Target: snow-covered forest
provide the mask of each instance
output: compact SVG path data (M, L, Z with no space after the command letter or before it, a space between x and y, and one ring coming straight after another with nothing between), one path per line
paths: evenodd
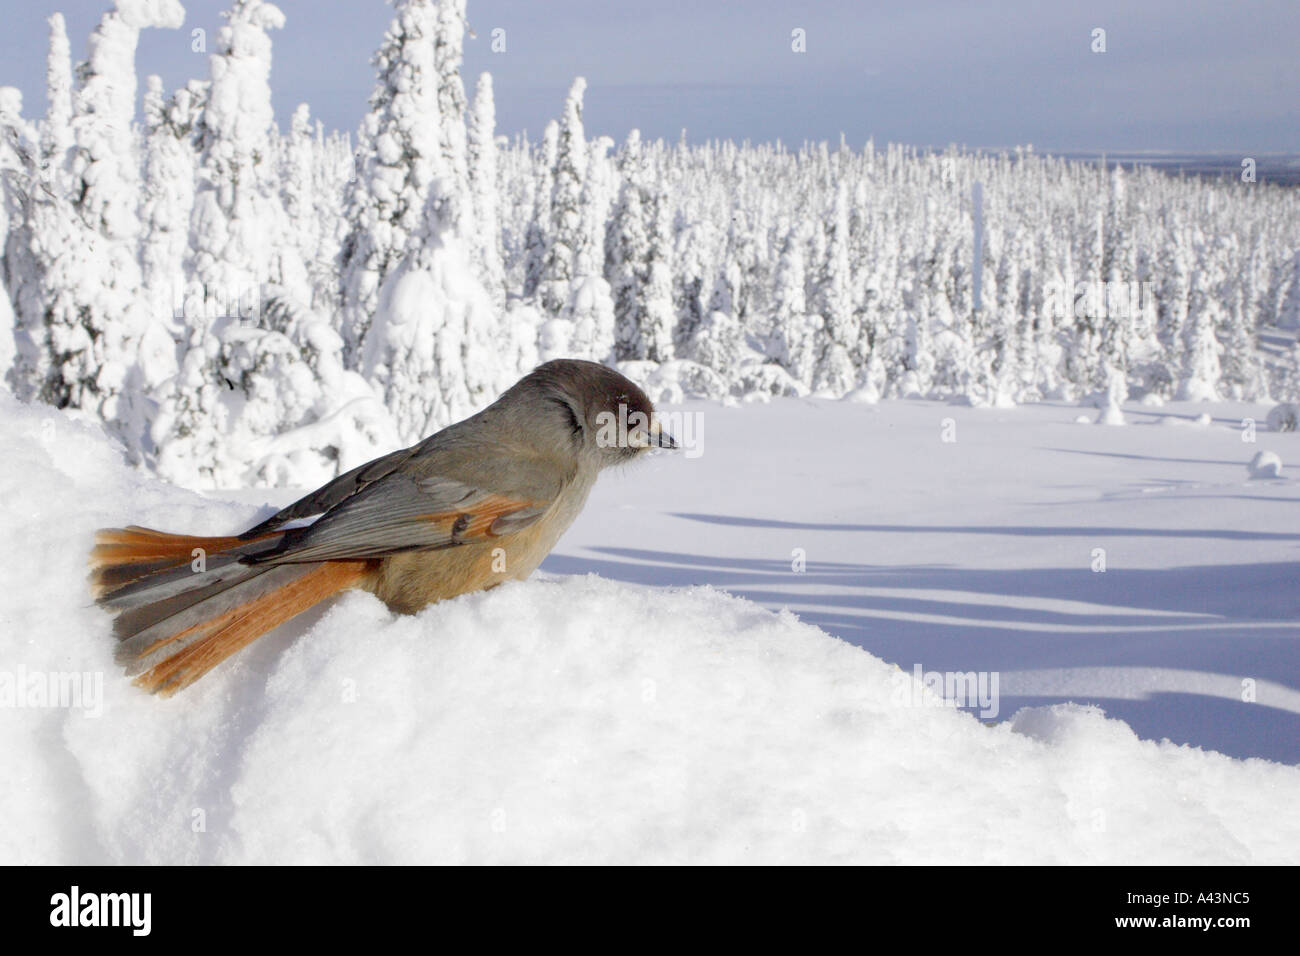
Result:
M584 81L578 78L539 142L497 136L491 75L461 79L466 0L396 0L391 28L378 42L369 111L356 134L324 130L303 103L287 131L277 128L271 104L272 37L285 17L264 0L234 0L203 77L168 91L154 75L138 84L133 57L141 29L180 27L185 14L177 0L116 0L74 66L63 17L51 16L45 113L35 117L12 88L0 88L3 272L0 306L0 372L11 391L100 421L136 461L185 486L310 485L477 410L537 362L563 355L616 363L659 400L816 395L869 401L897 395L1000 405L1053 397L1109 405L1131 398L1300 400L1296 355L1261 352L1259 330L1300 325L1300 190L1234 179L1178 178L1146 168L1111 169L1018 151L1005 155L845 144L805 146L616 142L583 128Z

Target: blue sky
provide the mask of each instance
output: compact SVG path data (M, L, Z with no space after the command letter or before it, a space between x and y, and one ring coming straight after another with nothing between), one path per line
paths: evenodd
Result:
M559 109L573 75L589 79L585 115L588 131L622 139L634 126L650 137L709 139L800 142L845 137L855 146L867 140L994 147L1031 143L1038 149L1216 151L1245 155L1300 150L1300 1L1226 3L1216 0L1131 0L1127 2L906 0L902 2L736 2L660 0L633 4L608 0L469 0L469 19L478 39L467 39L465 77L468 90L482 69L494 73L500 132L537 134ZM283 0L287 26L276 35L272 84L281 125L303 100L328 128L356 129L374 77L369 62L392 11L378 0ZM0 83L21 88L28 116L44 112L45 17L58 9L67 17L74 58L84 55L86 38L109 0L31 0L9 6L0 47ZM137 58L138 74L161 73L169 88L207 73L206 56L191 52L189 30L203 26L213 41L225 0L185 0L187 23L182 31L145 31ZM493 54L489 47L493 28L505 29L506 52ZM791 30L805 29L807 53L791 52ZM1092 30L1106 30L1106 53L1092 53Z

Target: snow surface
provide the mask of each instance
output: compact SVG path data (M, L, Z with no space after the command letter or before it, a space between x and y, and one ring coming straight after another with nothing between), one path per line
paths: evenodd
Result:
M1182 410L1127 408L1131 428L1078 429L1065 405L993 411L896 400L873 405L788 400L742 407L686 406L694 455L666 456L603 478L590 505L545 567L556 573L396 618L368 594L349 594L266 637L177 698L160 700L136 692L113 668L107 616L88 602L84 557L94 527L143 520L165 529L225 533L255 520L270 491L207 499L128 470L96 427L0 395L0 491L10 552L0 604L0 697L20 674L28 691L0 708L0 733L10 769L0 777L0 862L694 862L1123 863L1300 862L1300 768L1140 739L1129 726L1081 703L1018 708L1064 697L1103 703L1140 730L1296 761L1295 534L1286 530L1294 482L1248 483L1242 466L1252 450L1231 427L1238 411L1222 405L1211 429L1143 428ZM1002 671L998 723L945 706L910 676L913 666ZM33 677L76 671L102 687L79 707L34 707ZM1257 703L1240 701L1240 674L1256 678ZM1093 547L1107 548L1107 571L1090 571ZM792 549L806 549L806 570L792 571Z

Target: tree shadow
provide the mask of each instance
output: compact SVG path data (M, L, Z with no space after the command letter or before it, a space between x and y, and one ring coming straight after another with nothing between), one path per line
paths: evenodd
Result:
M1246 541L1300 541L1299 533L1249 531L1237 529L1205 529L1143 528L1112 526L983 525L963 525L861 524L793 521L728 515L712 515L697 513L671 513L672 517L694 521L728 526L790 530L916 534L927 533L952 534L1012 535L1034 537L1082 536L1226 539Z
M1112 458L1185 464L1200 464L1224 466L1229 466L1240 469L1245 467L1247 459L1237 460L1221 460L1171 457L1071 448L1061 448L1044 446L1041 450L1054 452Z

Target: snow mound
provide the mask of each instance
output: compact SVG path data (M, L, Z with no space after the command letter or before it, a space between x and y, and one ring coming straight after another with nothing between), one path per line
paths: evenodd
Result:
M1282 462L1279 456L1274 452L1266 450L1262 450L1255 455L1247 466L1252 479L1269 479L1281 477L1282 469Z
M1300 819L1284 809L1300 804L1300 769L1138 739L1128 725L1072 704L1026 710L995 726L950 708L907 673L794 618L709 588L653 589L587 576L518 582L398 618L365 593L349 594L258 642L176 699L147 698L124 681L112 665L108 620L85 596L85 551L94 527L133 520L201 533L235 529L255 517L242 505L204 499L128 470L97 431L0 395L0 438L9 452L0 466L4 534L25 546L5 563L8 585L0 594L0 734L9 769L0 779L0 863L746 862L1071 863L1300 863ZM32 689L45 675L86 675L87 698L68 707L44 706Z
M874 405L878 403L881 397L879 392L873 385L866 385L855 389L849 392L845 395L843 400L852 403Z
M1181 417L1177 415L1167 415L1159 419L1159 424L1172 427L1197 428L1209 428L1213 423L1212 416L1208 413L1202 413L1193 418Z

